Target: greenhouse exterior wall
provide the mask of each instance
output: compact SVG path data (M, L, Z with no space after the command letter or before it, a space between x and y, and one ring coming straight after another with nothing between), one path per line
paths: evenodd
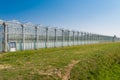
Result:
M22 24L18 22L6 21L0 21L0 52L7 52L11 50L13 48L15 48L15 52L17 50L28 50L33 49L46 48L50 48L67 46L78 45L89 44L105 42L109 42L120 41L120 38L118 38L114 36L110 36L95 34L90 33L86 32L73 31L61 29L54 28L50 27L46 27L39 25L35 25L27 23L26 24Z

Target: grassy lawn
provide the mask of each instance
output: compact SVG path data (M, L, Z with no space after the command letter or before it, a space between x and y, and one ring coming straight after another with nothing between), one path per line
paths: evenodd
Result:
M0 80L69 80L67 79L72 80L119 80L120 78L120 43L106 43L102 44L96 44L88 45L76 46L60 48L54 48L44 49L34 50L20 51L9 53L0 54Z

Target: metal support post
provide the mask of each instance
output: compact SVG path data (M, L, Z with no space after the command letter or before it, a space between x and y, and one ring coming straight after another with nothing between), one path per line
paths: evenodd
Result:
M92 34L90 32L90 45L92 42Z
M88 33L86 33L86 38L87 44L89 44L88 37Z
M73 31L73 45L75 45L75 31Z
M56 46L57 44L57 29L55 27L55 34L54 43L54 47L58 47Z
M116 36L115 34L113 37L113 42L115 42Z
M79 45L79 30L77 33L77 45Z
M68 29L68 46L70 46L70 31Z
M85 44L87 44L87 40L86 37L87 39L86 34L88 33L84 32L84 38Z
M83 43L83 32L81 32L81 46Z
M48 26L46 29L46 37L45 48L48 48L49 37Z
M90 42L89 36L89 32L88 34L88 40L87 38L88 42L88 45L90 43L89 40Z
M7 38L7 27L6 23L3 23L4 29L4 47L3 51L6 52L8 51L8 48L7 45L8 47L7 43L8 45Z
M64 45L64 29L62 29L62 48Z
M23 25L21 25L22 29L22 42L23 46L22 44L22 50L25 50L25 31L23 30L25 30Z
M83 39L85 45L85 32L83 32Z
M38 28L39 27L35 26L35 48L37 51L38 47Z

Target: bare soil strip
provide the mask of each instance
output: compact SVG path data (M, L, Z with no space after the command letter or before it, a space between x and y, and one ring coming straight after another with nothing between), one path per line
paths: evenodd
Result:
M80 61L72 60L72 63L68 65L68 66L65 71L67 72L65 74L62 78L62 80L68 80L70 77L70 73L75 64L76 64Z
M0 63L0 70L4 69L8 69L12 67L9 65L1 65Z
M38 72L39 75L46 75L51 76L49 75L57 74L57 76L63 80L69 80L71 71L72 69L79 61L75 60L72 60L70 64L67 64L69 65L65 67L65 72L66 73L62 74L60 69L55 69L47 70L46 72L42 71L38 71L40 72L37 71L35 72ZM32 74L34 74L33 72Z

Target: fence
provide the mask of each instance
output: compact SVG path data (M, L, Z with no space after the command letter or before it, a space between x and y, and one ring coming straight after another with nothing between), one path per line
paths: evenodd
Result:
M0 21L0 52L5 52L10 51L11 48L15 47L16 50L23 50L36 49L43 48L58 47L69 46L76 45L91 44L96 43L107 42L120 41L120 38L118 38L114 36L108 36L96 34L94 34L86 32L73 31L61 29L54 28L41 26L42 25L36 25L38 26L31 24L23 24L15 22Z

